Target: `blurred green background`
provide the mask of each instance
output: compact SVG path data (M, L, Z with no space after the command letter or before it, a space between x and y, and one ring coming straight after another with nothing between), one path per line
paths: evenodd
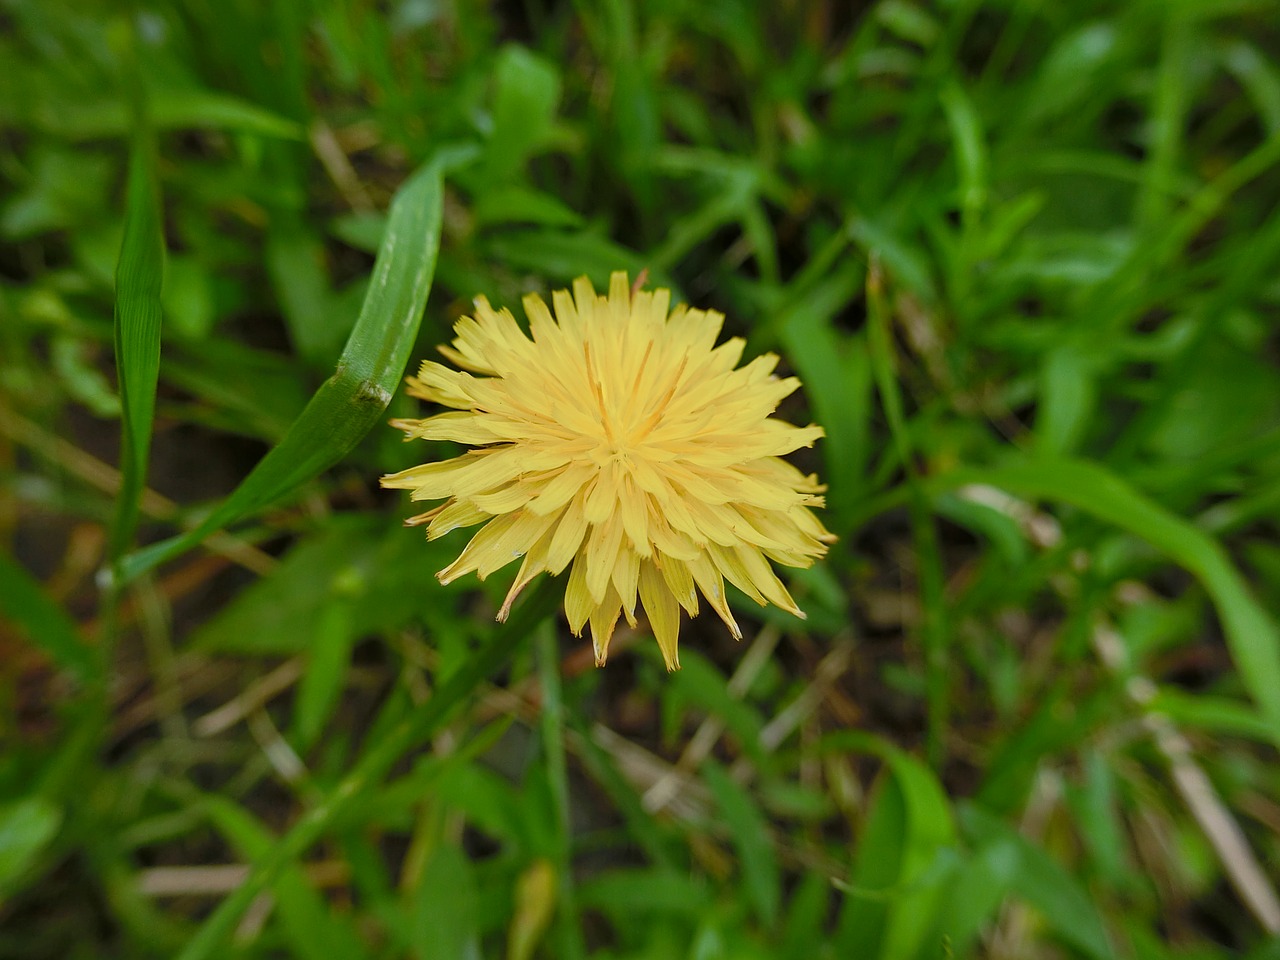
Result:
M1280 216L1280 5L1272 0L958 1L712 0L277 0L0 0L0 958L604 958L1142 958L1280 958ZM708 615L683 627L682 671L668 676L646 630L620 633L604 670L548 609L558 582L497 628L491 620L511 574L441 588L433 576L462 546L400 527L408 506L376 477L452 449L403 444L386 419L419 414L395 389L406 363L430 356L477 293L514 307L522 294L641 268L693 305L721 310L752 355L773 349L806 386L782 414L826 426L827 439L795 460L830 483L826 523L842 538L825 564L787 576L807 622L739 602L740 646Z

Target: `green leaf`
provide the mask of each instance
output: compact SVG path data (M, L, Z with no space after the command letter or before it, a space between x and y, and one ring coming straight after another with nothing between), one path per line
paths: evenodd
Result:
M918 248L905 242L896 232L892 225L859 213L846 223L846 234L868 255L874 254L883 261L887 273L927 304L935 303L938 296L928 263Z
M200 419L220 430L255 437L270 443L277 442L288 430L297 413L307 402L310 388L303 371L289 359L276 353L247 346L230 339L213 337L196 342L173 341L164 352L162 372L166 383L177 386L197 398Z
M480 958L478 903L479 897L475 872L467 856L454 844L443 841L434 851L424 868L415 893L411 916L413 928L414 954L420 960L476 960Z
M1149 706L1152 711L1164 714L1180 727L1189 727L1215 734L1252 739L1260 743L1270 743L1280 750L1280 730L1258 715L1257 710L1241 702L1200 692L1192 694L1172 688L1161 688Z
M308 647L306 670L300 682L295 706L293 731L299 748L305 750L314 745L339 699L346 677L352 646L351 617L354 597L358 591L363 592L358 573L350 571L348 576L341 576L329 585L330 601L324 609L319 627Z
M884 760L887 774L881 777L870 812L864 824L855 853L852 880L838 926L837 942L844 955L861 957L908 958L927 946L924 939L941 904L941 895L950 849L956 839L950 804L936 776L923 763L875 736L850 731L825 738L822 751L845 750L870 753Z
M122 562L122 576L125 582L200 543L210 534L273 503L339 461L380 420L405 369L432 282L439 243L443 198L443 158L437 158L418 171L396 194L365 302L334 374L319 389L280 442L261 460L247 478L194 530L133 553Z
M690 649L682 656L682 669L670 677L670 706L677 707L692 704L723 721L729 732L736 737L746 754L763 763L767 760L762 754L759 741L764 720L757 708L730 693L725 675L697 650Z
M1096 372L1073 343L1068 342L1051 351L1045 359L1041 373L1041 390L1035 421L1036 443L1046 456L1060 456L1070 454L1077 445L1093 416L1097 392L1095 384Z
M199 258L190 255L178 254L168 257L162 304L167 330L172 337L195 341L203 341L209 336L217 319L214 298L214 283L209 272Z
M378 212L352 212L335 217L329 224L329 231L332 236L355 249L376 255L386 231L388 219L385 213Z
M473 212L478 225L508 224L519 223L550 227L577 228L583 225L583 217L557 198L528 187L506 184L484 190L477 198Z
M122 415L121 484L112 532L110 554L113 559L120 557L130 544L137 524L141 494L145 484L159 370L162 310L161 305L165 253L151 139L142 130L136 136L130 158L123 239L116 271L114 340Z
M588 276L598 290L606 289L611 271L626 270L633 280L648 263L643 256L594 233L528 229L508 232L488 238L486 245L491 255L513 267L529 270L552 282L568 282L582 275ZM650 286L672 286L659 271L650 277ZM678 300L673 287L673 302Z
M973 102L959 83L953 80L942 88L940 98L952 138L960 186L959 200L966 230L975 225L987 202L988 165L984 135L981 121Z
M197 651L261 656L290 655L313 649L313 638L327 632L344 646L377 631L398 628L417 615L434 631L444 630L456 617L456 591L448 591L422 572L443 568L458 548L447 538L432 542L397 525L389 527L382 515L334 514L322 528L296 541L270 576L250 584L193 635L190 646ZM335 604L347 608L340 616L332 611Z
M702 776L715 799L724 824L728 828L739 856L747 893L764 929L772 929L777 921L781 899L781 875L767 818L749 792L735 781L713 761L707 761L702 770Z
M580 907L593 909L622 921L638 912L646 916L663 915L697 917L712 906L708 890L687 872L660 867L652 868L617 869L604 872L592 877L591 882L583 885L579 893Z
M1067 790L1067 798L1073 809L1078 832L1086 844L1095 876L1102 882L1115 889L1122 889L1132 864L1126 862L1127 838L1118 807L1117 782L1119 776L1113 766L1113 759L1094 747L1085 749L1082 782L1077 788Z
M291 341L298 353L311 362L330 362L339 349L346 331L338 321L333 305L333 296L325 264L323 246L315 234L307 230L295 211L278 211L274 214L266 245L266 263L287 324Z
M1198 578L1214 602L1242 682L1270 726L1280 732L1280 633L1273 619L1251 594L1249 587L1217 540L1155 503L1098 464L1066 459L1036 459L985 469L957 470L935 478L932 485L935 490L952 489L972 482L997 486L1022 497L1047 498L1070 504L1148 541Z
M179 960L202 960L223 954L223 945L241 916L257 896L269 888L276 878L326 832L340 822L407 751L428 741L467 699L472 696L479 685L505 663L514 650L556 606L555 582L544 578L517 607L506 624L494 628L484 644L435 689L431 697L378 736L343 780L289 829L255 864L247 880L222 902L187 945Z
M83 224L86 218L96 212L114 176L114 165L108 157L87 150L73 151L61 146L39 145L31 152L29 182L20 186L6 186L6 195L0 207L0 237L18 240L61 229L71 231Z
M220 129L288 140L306 140L306 134L301 125L287 118L256 105L220 93L197 89L180 90L158 84L151 96L151 106L156 127L163 129L206 128Z
M880 266L873 253L866 280L868 311L867 339L871 368L898 461L904 471L915 552L919 559L919 589L923 615L919 633L925 660L925 691L928 704L927 746L929 759L936 767L942 763L943 744L950 708L950 679L949 663L951 642L948 607L944 594L943 560L936 523L915 465L916 441L907 423L902 388L897 372L898 366Z
M683 842L674 837L664 822L654 818L644 807L635 785L621 772L618 757L595 742L585 730L577 729L577 740L583 764L594 782L602 789L624 821L628 835L634 843L655 865L655 870L662 870L668 875L679 875L678 865L681 861ZM599 903L595 895L603 878L597 877L578 891L580 908L589 902Z
M811 871L803 874L788 900L788 907L777 956L786 960L808 960L819 955L825 936L826 919L829 912L830 882L821 872Z
M1091 21L1073 31L1061 33L1048 53L1038 59L1035 83L1022 101L1027 106L1022 121L1029 126L1044 124L1077 108L1081 101L1096 95L1095 77L1116 58L1127 38L1121 36L1115 23Z
M495 71L496 88L492 110L493 132L486 149L481 174L487 184L508 184L523 168L528 158L545 145L550 137L560 93L560 79L554 65L520 46L509 45L500 52Z
M531 821L536 831L549 834L546 842L536 843L540 847L554 851L553 875L558 892L558 908L555 912L557 952L564 960L585 960L587 953L581 918L577 908L576 889L572 865L572 811L565 743L565 724L566 708L563 696L557 635L553 624L543 623L537 631L536 644L537 667L542 696L540 732L545 759L544 769L548 813ZM542 777L530 779L528 792L533 795Z
M972 944L1009 894L1014 890L1018 854L1009 844L989 843L976 849L950 872L940 894L940 904L933 931L923 938L917 960L930 960L947 954L940 949L944 943L957 957L972 956Z
M861 270L854 265L834 273L811 292L797 298L777 322L787 355L801 376L816 419L824 428L828 436L817 444L826 464L825 476L832 481L828 497L830 508L844 517L864 491L871 436L871 363L864 339L841 332L833 320L859 293L863 278Z
M499 842L514 845L518 849L530 849L531 843L528 821L533 814L524 803L521 795L505 777L480 764L454 764L447 777L440 777L432 788L432 795L441 805L464 814L469 825Z
M54 837L62 821L62 811L47 800L37 796L0 806L0 891L7 890L32 864L41 851Z
M1187 92L1204 56L1204 38L1193 35L1187 16L1179 14L1176 9L1162 19L1162 39L1159 65L1155 73L1143 182L1134 217L1143 228L1159 230L1167 220L1177 175L1178 158L1186 124Z
M40 583L6 552L0 552L0 614L19 627L31 642L50 656L58 666L66 670L79 680L85 681L101 671L95 651L85 643L76 624L61 607L46 595Z
M305 960L328 960L333 957L356 958L368 956L362 940L351 921L330 906L297 864L290 864L282 870L271 887L285 937L293 949L293 954ZM222 796L211 796L205 799L205 809L217 827L243 856L251 860L261 858L271 849L278 839L242 807Z
M989 505L948 493L935 498L935 508L939 515L987 539L994 551L1010 568L1018 568L1030 561L1030 548L1017 522L1007 514Z
M1263 55L1255 46L1242 39L1232 42L1222 53L1223 64L1229 72L1235 76L1254 105L1260 121L1268 136L1280 135L1280 72L1276 68L1271 57Z
M989 848L995 846L1002 848L999 857L1001 871L1011 871L1009 886L1020 898L1038 909L1049 925L1065 941L1095 960L1112 960L1115 956L1100 914L1077 879L1040 848L1029 841L1002 820L974 805L966 804L959 808L960 820L965 832L972 841Z
M223 94L195 88L176 89L157 82L149 92L149 110L153 126L159 130L212 129L290 140L305 140L305 132L299 124L256 105ZM62 98L55 100L46 94L42 101L29 106L26 119L39 130L72 140L97 140L124 135L131 129L128 106L118 98Z
M1243 960L1280 960L1280 935L1274 935L1261 942L1245 956Z

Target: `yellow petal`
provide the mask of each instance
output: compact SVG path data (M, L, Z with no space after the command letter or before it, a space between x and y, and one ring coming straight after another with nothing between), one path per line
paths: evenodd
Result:
M571 568L565 595L565 610L571 631L576 636L580 636L583 628L592 612L598 605L587 588L586 581L587 565L584 552L578 555Z
M687 563L688 568L702 594L730 630L735 639L742 639L742 633L728 606L724 590L723 578L709 557L704 553L700 553Z
M451 501L438 509L428 527L427 534L428 540L434 540L458 528L471 526L489 519L492 515L477 509L467 502Z
M583 325L580 319L574 302L567 291L563 290L553 292L553 304L555 315L559 325L570 337L574 342L580 342L582 338Z
M616 627L621 607L621 601L616 592L610 589L603 602L597 605L592 611L589 618L596 665L603 666L606 662L609 644Z
M589 486L589 491L584 504L584 512L589 523L600 524L612 515L617 505L618 493L617 464L610 463L600 470L596 477L595 482Z
M488 492L473 495L468 499L477 508L493 514L508 513L525 506L536 492L536 487L522 480L518 480Z
M538 539L525 555L515 580L510 588L496 617L497 621L505 621L516 598L531 581L546 570L546 558L553 531L548 528Z
M686 561L698 556L704 548L693 543L688 536L672 529L665 518L655 507L651 506L648 518L648 531L656 551L664 555Z
M436 575L444 585L467 572L476 571L482 580L495 571L523 555L557 518L536 516L523 510L497 517L480 529L455 562Z
M558 575L577 554L589 527L581 506L582 494L579 494L574 500L561 514L549 547L547 557L547 569L554 575Z
M571 463L548 479L528 505L530 510L537 513L548 513L559 509L566 504L599 472L593 464Z
M623 481L623 487L618 502L618 514L633 550L641 556L649 556L651 552L648 518L650 508L648 496L636 488L633 479L628 475Z
M733 548L711 547L712 560L725 577L762 605L767 601L803 619L804 615L758 550L745 545L739 545Z
M691 617L698 616L699 606L693 578L686 563L671 556L656 556L653 561L662 574L668 588L679 603Z
M638 576L641 560L637 553L624 544L619 551L611 575L612 588L620 598L623 610L630 625L635 626L635 610L637 599Z
M679 618L679 605L660 574L649 560L641 564L639 582L640 597L668 670L679 669L678 644Z
M614 570L619 551L622 545L622 527L620 522L614 519L608 519L604 523L595 525L588 536L585 547L587 563L586 581L589 592L596 602L602 602L608 585Z

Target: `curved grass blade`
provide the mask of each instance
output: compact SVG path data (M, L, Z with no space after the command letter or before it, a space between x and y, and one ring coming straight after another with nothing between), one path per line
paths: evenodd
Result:
M882 759L886 769L863 824L854 855L851 883L839 885L847 895L840 911L834 942L840 956L898 958L929 954L923 939L940 908L946 871L941 868L956 836L951 805L937 776L919 760L873 734L846 729L823 737L819 749L824 752L868 754Z
M120 578L125 582L199 544L212 533L271 504L342 459L381 417L402 374L415 340L434 274L441 226L444 158L439 158L423 167L402 186L392 203L385 234L375 262L369 292L333 375L321 386L278 444L263 458L245 480L193 530L130 554L120 563Z
M122 415L121 485L110 543L110 558L118 559L130 545L138 520L140 498L145 482L154 415L161 346L161 297L165 260L165 253L152 142L145 127L140 126L132 147L129 165L124 231L116 272L114 316L114 342Z
M221 94L196 88L176 89L158 86L148 90L151 123L160 130L209 129L296 141L304 140L307 132L296 122L251 103ZM54 106L47 97L27 107L26 121L43 132L75 141L103 139L127 134L131 121L128 107L115 98L105 96L99 99L59 99Z
M994 468L956 471L937 478L933 486L935 491L977 482L992 485L1022 496L1051 499L1074 506L1148 541L1198 578L1214 602L1242 682L1272 730L1280 733L1280 629L1253 595L1218 540L1142 495L1114 474L1096 464L1075 460L1055 459L1015 463Z

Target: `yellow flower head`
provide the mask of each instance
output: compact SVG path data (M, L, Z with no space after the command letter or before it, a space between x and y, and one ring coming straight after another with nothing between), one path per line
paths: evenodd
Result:
M524 560L497 618L504 621L517 594L539 574L571 568L565 594L565 611L575 636L589 620L597 662L603 664L620 614L634 627L638 602L642 603L669 670L678 668L679 608L697 615L699 590L735 636L742 638L723 591L725 578L763 606L768 602L804 617L766 559L794 567L808 567L834 540L809 508L823 505L822 485L779 458L823 436L820 426L798 427L771 417L779 402L799 386L798 380L773 376L778 357L766 354L737 369L745 343L737 337L715 346L724 318L720 313L670 306L670 291L632 292L625 273L613 273L608 297L599 296L585 277L553 295L554 316L536 294L524 297L531 339L507 309L494 310L483 296L475 300L475 316L458 320L453 345L439 350L464 373L428 360L408 383L409 394L457 411L391 422L411 439L452 440L474 448L455 459L422 465L382 478L383 487L413 490L411 499L446 502L406 522L426 525L430 540L461 527L483 524L457 559L436 576L446 584L474 570L481 579L520 557Z

